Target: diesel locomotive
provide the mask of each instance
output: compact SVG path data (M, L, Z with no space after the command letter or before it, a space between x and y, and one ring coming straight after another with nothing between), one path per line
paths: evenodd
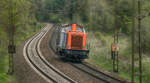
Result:
M82 60L88 58L89 50L87 48L86 42L87 40L86 35L87 37L85 30L83 26L76 24L65 24L67 25L63 25L57 29L56 45L56 50L59 55L65 57L69 58Z

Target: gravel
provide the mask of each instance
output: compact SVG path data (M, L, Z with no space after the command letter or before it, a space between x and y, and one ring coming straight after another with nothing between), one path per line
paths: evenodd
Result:
M26 40L26 41L22 43L22 44L18 46L16 56L14 56L14 73L16 77L16 79L18 83L47 83L47 81L46 81L35 72L28 64L25 59L23 55L23 48L25 44L28 40Z
M49 48L49 41L51 41L51 36L54 29L55 28L52 28L43 39L41 44L40 46L41 52L48 62L58 69L59 70L68 76L72 79L80 83L103 83L103 82L83 72L77 69L72 66L67 62L64 61L53 52L51 48ZM35 72L27 63L23 56L23 48L25 44L28 41L23 42L19 47L18 45L17 52L16 56L14 56L14 66L15 72L14 72L16 76L18 83L47 83L47 81L46 81Z
M48 61L48 62L61 71L72 79L80 83L103 83L103 82L83 72L77 69L72 66L67 62L65 62L56 55L49 46L49 41L51 41L52 31L53 33L54 28L53 28L47 33L49 34L45 36L42 41L43 42L40 47L41 49L41 51L43 55Z

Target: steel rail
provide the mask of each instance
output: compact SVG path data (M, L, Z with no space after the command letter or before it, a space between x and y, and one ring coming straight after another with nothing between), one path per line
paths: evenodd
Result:
M35 38L37 36L40 35L40 34L42 30L38 33L36 34L34 34L36 35L32 37L31 40L28 41L27 46L25 49L26 53L26 55L28 59L31 64L39 73L43 75L51 81L46 80L49 81L47 82L53 81L51 82L58 83L50 77L45 73L35 64L34 63L29 56L28 49L29 45Z
M46 33L41 34L43 31L41 30L42 31L36 34L36 35L31 38L31 40L29 40L27 44L25 49L27 57L32 66L40 73L43 75L42 78L43 76L46 77L48 82L49 82L53 81L51 82L58 83L58 82L59 81L55 80L45 72L39 67L38 68L37 64L34 63L30 57L29 52L28 50L31 43L31 41L32 43L34 39L38 39L35 41L37 42L35 48L38 56L41 60L41 62L42 60L44 64L45 64L51 69L59 75L70 82L71 83L75 83L75 81L74 81L69 78L66 78L68 77L61 75L63 74L57 71L59 70L55 70L53 66L52 68L41 56L37 49L38 49L38 45L40 40L45 36L43 35L47 35L45 34L49 31L46 32L45 30L44 32ZM42 34L41 35L41 36L38 35ZM50 81L48 81L49 79Z
M73 63L69 62L69 64L73 66L75 68L83 72L84 72L89 75L95 78L105 82L108 83L129 83L125 80L122 80L115 78L100 71L89 66L84 63ZM57 28L55 28L52 35L49 47L50 47L53 52L57 55L58 55L56 52L55 48L52 43L54 42L52 42L54 38L52 38L56 35L54 35L55 33L55 29ZM79 65L82 65L82 67L79 67ZM83 68L83 66L85 67L87 68ZM88 68L89 71L87 71ZM96 75L95 73L96 71ZM101 76L98 76L99 75Z
M45 60L45 58L41 56L40 50L37 49L41 47L38 46L40 46L41 40L39 39L36 45L36 51L39 57L43 62L44 63L50 68L58 74L65 79L66 79L70 82L72 83L76 83L76 82L61 72L55 68L50 64L46 61L48 60ZM43 37L44 37L44 36L43 35Z
M110 76L106 74L91 67L82 63L76 63L78 64L72 63L70 63L72 66L84 72L97 79L104 81L106 83L128 83L124 81L122 81L120 80Z
M127 81L125 80L121 80L116 78L104 73L104 72L98 70L90 66L85 63L80 63L83 65L94 71L96 71L96 72L106 76L112 79L111 80L109 83L113 81L113 80L117 81L121 83L127 83ZM116 82L115 81L115 83L116 83Z

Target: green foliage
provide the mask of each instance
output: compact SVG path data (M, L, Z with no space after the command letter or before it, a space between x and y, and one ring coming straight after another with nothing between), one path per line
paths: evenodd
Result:
M129 34L130 33L131 19L132 12L131 7L131 1L129 0L91 0L84 1L76 0L61 0L63 1L55 0L45 0L40 2L42 3L40 4L35 4L39 7L40 5L40 10L36 11L36 17L38 20L39 21L58 22L62 22L71 23L71 14L73 16L72 19L73 22L81 24L88 24L89 30L96 31L103 31L109 33L109 32L113 32L114 26L120 28L120 31L124 33ZM116 19L118 25L116 26L115 21ZM41 8L41 5L43 6ZM68 20L69 18L70 20Z
M89 38L90 44L91 42L91 47L88 61L93 64L98 66L103 69L108 70L110 72L114 72L112 71L113 69L112 65L113 65L111 57L111 47L110 49L111 44L113 41L113 37L110 35L98 32L94 33L94 35L89 32L88 36ZM130 61L131 55L131 46L129 46L129 39L126 37L122 37L119 41L119 71L118 75L124 78L124 79L131 80L131 76L130 78L131 72L131 59ZM138 72L138 66L136 65L135 71L136 69L136 75ZM138 79L137 75L136 78L136 83L137 83ZM148 74L145 75L149 76ZM106 42L105 43L105 44L102 43ZM102 42L103 41L105 42ZM137 62L136 63L137 65Z
M137 12L135 12L133 12L132 7L132 0L83 0L85 1L77 0L46 0L42 3L44 4L43 9L41 7L41 11L36 12L36 18L38 18L38 21L58 22L63 23L71 23L71 21L72 21L79 24L83 24L88 32L90 32L94 33L94 35L98 40L93 39L90 36L89 40L91 40L92 39L92 44L94 43L95 45L90 45L92 46L90 50L92 52L90 58L95 63L96 63L102 67L107 68L105 69L110 69L111 67L110 63L111 63L110 59L107 57L109 53L111 43L113 42L113 37L111 36L114 32L114 28L118 28L119 33L125 35L125 37L120 35L119 39L121 52L120 50L120 58L126 61L125 63L131 63L130 62L131 48L131 38L128 38L131 36L132 24L132 14L136 13L136 16L138 16ZM142 46L145 52L149 52L150 48L150 36L149 38L150 33L150 29L149 25L150 21L150 17L146 17L146 18L142 20ZM120 63L121 68L119 69L121 70L120 75L125 78L130 79L129 73L130 74L129 70L131 70L131 65L129 64L128 68L127 66L126 68L126 64L122 63ZM148 0L141 0L142 2L142 15L144 15L149 11L150 7L150 1ZM150 72L145 68L149 65L144 65L145 70L144 77L144 81L149 81L148 77L149 77L150 74L145 72ZM100 46L104 48L98 48L95 46ZM138 68L136 66L136 72L138 72ZM136 40L138 39L137 34L137 32L136 34ZM60 10L59 12L57 11L54 12L54 10ZM136 11L137 11L137 2L136 4ZM138 58L138 56L136 56L136 61ZM137 25L136 27L136 33L138 30L137 31ZM98 49L98 52L95 51ZM100 56L100 55L104 55L105 56ZM138 79L138 77L135 78ZM52 12L47 12L50 11ZM101 44L98 43L100 42Z
M110 69L111 65L108 63L112 62L106 57L108 54L110 45L113 41L112 33L114 33L114 28L118 28L119 33L124 33L127 37L131 35L131 29L132 21L131 23L132 14L135 13L138 17L137 12L132 12L132 0L82 0L84 1L78 0L12 0L12 7L10 7L10 0L0 0L0 50L0 54L7 55L6 50L7 50L8 40L10 36L10 30L13 29L15 30L15 41L16 39L15 44L17 45L28 37L38 30L39 30L42 25L37 24L37 21L42 22L63 23L69 23L74 22L79 24L83 24L88 32L92 32L97 39L100 39L95 42L96 41L92 41L97 44L92 48L94 54L90 54L93 55L97 55L95 56L90 56L90 58L100 65L105 68ZM145 53L149 52L150 48L150 29L149 25L150 21L150 17L147 17L142 20L142 46ZM129 56L128 56L131 52L131 46L127 41L129 42L131 40L125 40L121 38L120 37L121 49L124 50L120 52L121 54L121 58L125 59L129 59ZM149 11L150 7L150 0L144 0L142 3L142 15L144 15ZM149 81L148 76L149 78L149 73L145 73L149 71L145 68L148 67L149 69L148 63L144 63L144 79L145 81ZM130 68L121 67L122 71L123 70L121 73L122 76L128 78L126 74ZM8 59L6 58L8 57L0 56L0 63L2 66L7 65L4 58ZM105 47L100 49L96 48L97 49L101 50L101 52L96 53L95 49L96 46L100 46ZM5 67L3 67L3 68L0 72L0 78L4 76L5 77L4 72ZM11 25L10 16L10 11L12 11L12 15L15 16L12 18L13 22ZM10 27L13 23L15 27ZM97 56L101 54L102 55L107 55L105 56ZM4 77L3 82L7 81ZM97 61L101 61L103 63L98 63ZM5 50L1 49L5 46ZM98 41L102 43L99 45ZM136 25L136 29L137 31L137 27ZM137 41L138 37L136 37ZM0 81L1 83L1 78Z
M149 25L150 21L150 17L147 17L143 19L142 22L142 46L145 52L149 52L150 54L150 36L149 38L150 34L150 26L149 28L150 24ZM143 1L144 6L143 4L142 6L142 14L143 12L142 16L143 15L149 12L150 6L150 1L148 0L147 0Z
M0 0L0 32L0 83L16 83L15 78L15 76L11 76L7 75L8 65L8 56L7 49L9 41L11 34L10 34L13 29L15 33L15 45L17 45L17 46L24 40L28 37L32 35L32 34L36 32L36 30L39 30L42 25L36 24L36 20L33 13L34 9L32 2L28 0ZM12 4L10 4L10 1L12 1Z
M149 66L150 62L144 62L143 65L143 80L144 82L142 83L146 83L150 82L150 78L149 80L150 77L150 73L149 71L150 69L150 64Z
M81 24L83 24L87 29L85 30L92 31L97 31L107 33L107 34L114 33L114 28L118 28L118 30L119 32L129 36L131 36L132 20L132 14L135 13L138 17L137 12L133 12L132 9L132 0L89 0L85 1L75 0L60 0L62 1L56 0L43 0L38 2L40 3L36 4L40 9L35 12L36 13L36 17L38 20L39 21L46 21L56 23L71 23L71 20L76 23ZM149 33L150 30L149 25L149 21L150 23L149 17L148 17L143 20L142 21L142 30L143 35L142 39L143 44L142 45L145 51L149 51L150 49L150 45L149 47L150 42ZM149 11L150 5L149 7L150 2L149 0L145 0L143 1L142 2L142 15L144 15ZM137 3L136 5L136 10L137 8ZM137 25L136 28L137 30Z

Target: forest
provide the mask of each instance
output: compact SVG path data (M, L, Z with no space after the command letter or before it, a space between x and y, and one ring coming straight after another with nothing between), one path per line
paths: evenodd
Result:
M91 52L87 61L95 65L97 65L107 70L111 70L112 68L110 56L110 46L113 41L114 29L117 28L119 35L120 57L119 55L120 61L120 71L119 75L126 79L131 80L131 45L132 23L132 18L133 12L138 17L138 13L132 11L132 0L76 0L0 0L0 79L0 83L13 83L9 81L16 83L15 76L10 76L6 74L8 67L8 55L7 50L9 42L10 31L12 27L10 21L10 11L12 11L12 15L15 15L12 19L14 23L15 37L15 45L17 46L37 31L43 26L42 22L57 23L65 24L68 23L76 23L80 24L84 26L88 33L88 39L91 46ZM149 67L150 61L150 26L150 17L146 16L142 21L142 43L143 65L143 83L150 83L150 65ZM138 72L138 33L137 18L136 21L136 27L135 25L136 33L135 37L136 41L136 50L135 52L137 56L135 57L136 63L136 75ZM142 0L142 15L147 14L150 10L150 0ZM136 76L136 82L138 82L138 76ZM136 5L136 11L137 11L137 2ZM107 51L104 54L103 50ZM105 63L103 59L107 60Z

